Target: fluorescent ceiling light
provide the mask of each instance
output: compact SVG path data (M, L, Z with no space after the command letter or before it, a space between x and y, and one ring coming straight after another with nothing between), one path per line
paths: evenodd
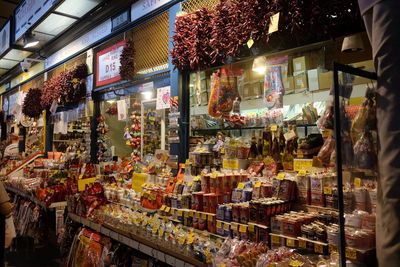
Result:
M39 44L39 41L36 39L34 37L31 32L27 32L25 35L23 40L24 48L28 48L33 47Z
M2 58L4 59L0 59L0 68L6 69L10 69L16 65L20 63L17 61L10 60L6 59Z
M17 61L21 61L25 59L27 57L32 54L31 52L15 49L11 49L4 57L4 59L14 60Z
M35 32L39 32L55 36L59 34L65 30L70 26L77 21L76 19L56 14L50 14L47 18L36 27L33 31Z
M98 5L101 1L99 0L65 0L55 11L73 16L77 17L81 17Z

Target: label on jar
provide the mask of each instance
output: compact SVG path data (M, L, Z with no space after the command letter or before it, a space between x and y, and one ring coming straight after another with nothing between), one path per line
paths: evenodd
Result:
M286 241L286 245L289 247L295 247L295 239L287 238Z
M316 253L323 254L324 252L323 247L324 246L318 243L315 243L314 246L314 250Z
M356 260L357 258L357 251L355 249L351 248L346 248L346 258Z
M306 249L304 248L307 248L307 245L306 240L300 239L298 241L298 247Z

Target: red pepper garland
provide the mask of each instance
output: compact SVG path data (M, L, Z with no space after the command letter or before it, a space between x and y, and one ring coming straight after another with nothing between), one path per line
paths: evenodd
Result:
M68 70L63 72L58 76L52 78L44 83L44 85L40 102L43 108L47 109L50 108L54 100L59 100L60 104L71 103L76 103L80 101L86 94L86 83L85 79L88 74L87 64L81 64L71 70Z
M43 108L40 103L41 103L41 101L42 91L38 88L30 88L26 96L23 103L22 110L23 114L27 116L32 118L36 118L40 116L42 112Z
M179 70L196 70L208 68L212 64L221 64L230 56L236 57L251 38L256 43L261 40L266 48L270 45L278 45L281 49L293 47L355 32L362 30L362 21L360 17L356 0L333 0L329 1L321 0L221 0L214 12L204 8L177 18L175 24L176 30L173 39L174 47L171 52L172 62ZM279 31L273 34L268 33L271 17L279 12ZM271 39L275 40L270 44Z
M120 67L120 75L123 81L124 80L129 80L133 79L135 70L134 63L135 50L133 41L128 41L121 54L120 59L121 66Z

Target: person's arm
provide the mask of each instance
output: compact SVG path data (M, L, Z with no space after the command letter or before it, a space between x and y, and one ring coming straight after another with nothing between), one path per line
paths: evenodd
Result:
M13 209L13 204L9 203L10 199L7 192L4 187L4 186L2 182L0 182L0 214L1 214L7 217L8 216L10 215Z

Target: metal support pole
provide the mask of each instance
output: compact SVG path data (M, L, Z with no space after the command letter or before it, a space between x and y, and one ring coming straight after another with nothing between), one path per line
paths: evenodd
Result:
M338 197L339 219L339 232L340 242L339 246L340 258L340 266L345 267L346 265L346 260L345 229L344 210L343 193L343 182L342 163L341 130L341 126L340 117L341 119L340 110L340 88L338 76L338 67L336 63L334 63L334 100L334 111L335 133L336 155L337 186L338 188Z

